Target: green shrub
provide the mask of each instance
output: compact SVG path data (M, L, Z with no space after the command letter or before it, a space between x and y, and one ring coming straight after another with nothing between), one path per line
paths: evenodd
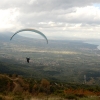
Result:
M0 100L4 100L3 99L0 95Z
M77 100L77 97L74 95L65 95L65 98L70 100L71 99Z
M16 96L16 98L15 96L13 100L23 100L25 99L21 96Z

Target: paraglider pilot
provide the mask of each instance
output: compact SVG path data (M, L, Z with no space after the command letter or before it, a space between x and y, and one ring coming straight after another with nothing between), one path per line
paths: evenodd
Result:
M30 58L26 57L27 62L29 63Z

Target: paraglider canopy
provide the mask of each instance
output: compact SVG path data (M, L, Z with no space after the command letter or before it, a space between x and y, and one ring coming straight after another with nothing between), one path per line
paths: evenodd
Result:
M19 30L13 34L13 35L10 39L11 41L13 37L18 33L24 31L29 31L34 32L39 34L43 37L44 37L48 45L48 40L46 36L41 32L37 30L33 29L23 29Z

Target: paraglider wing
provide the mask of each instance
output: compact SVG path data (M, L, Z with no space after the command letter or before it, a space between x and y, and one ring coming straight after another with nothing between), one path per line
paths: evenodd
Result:
M41 32L37 30L33 29L22 29L14 33L12 37L10 39L11 41L13 37L18 33L24 31L31 31L39 34L45 38L48 45L48 40L46 36Z

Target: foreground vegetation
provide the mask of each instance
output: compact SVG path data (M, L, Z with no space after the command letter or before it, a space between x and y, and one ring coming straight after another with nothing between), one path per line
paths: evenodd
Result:
M96 85L77 84L73 83L67 83L52 81L45 79L38 80L22 77L14 74L12 75L1 74L0 77L0 100L31 100L31 98L35 98L36 100L36 98L42 100L42 99L45 100L67 100L65 99L71 100L69 99L74 100L99 100L100 98L99 99L100 93L100 86ZM95 98L97 99L94 99Z

